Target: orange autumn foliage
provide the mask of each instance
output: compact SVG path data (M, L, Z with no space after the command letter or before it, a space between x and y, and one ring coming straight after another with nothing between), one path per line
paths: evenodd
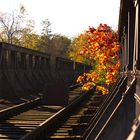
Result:
M108 85L109 85L115 82L119 72L120 67L120 63L119 52L121 48L119 43L117 33L112 30L108 25L104 24L100 24L96 29L92 27L89 27L89 30L85 32L87 39L86 37L86 41L81 48L79 52L79 55L86 58L93 62L94 62L94 68L90 73L86 73L78 78L77 81L78 82L83 84L83 90L87 90L93 87L94 86L96 86L96 90L98 90L102 91L102 94L107 94L108 92L108 88L107 90Z

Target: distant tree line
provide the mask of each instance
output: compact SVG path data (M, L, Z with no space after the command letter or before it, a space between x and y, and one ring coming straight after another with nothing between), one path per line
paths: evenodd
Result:
M88 64L92 63L87 59L79 54L84 44L85 46L87 35L87 33L82 33L77 36L73 38L68 38L67 36L59 34L53 34L52 32L51 25L50 21L46 18L41 22L42 28L41 33L39 34L38 35L35 31L35 24L34 20L28 19L27 18L27 13L26 8L22 5L21 5L18 10L16 10L10 13L4 13L0 12L0 41L18 45L24 47L48 53L52 55L53 56L57 56L66 57L72 60Z
M71 43L71 39L63 35L59 34L52 34L51 25L50 21L48 19L44 19L41 23L42 27L42 30L40 35L35 32L34 29L35 28L34 26L35 22L33 20L29 19L27 21L26 15L27 17L27 12L24 6L22 4L19 9L20 10L14 11L11 13L4 13L0 12L0 41L9 43L19 45L23 47L34 49L40 51L49 53L53 55L66 57L68 49Z

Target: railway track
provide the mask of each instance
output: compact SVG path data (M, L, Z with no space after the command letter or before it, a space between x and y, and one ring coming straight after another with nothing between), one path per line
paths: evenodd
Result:
M74 86L76 87L72 87L69 91L69 93L68 104L72 103L74 100L81 96L81 94L83 94L81 87L82 86Z
M0 111L0 121L3 120L5 120L11 117L27 110L34 107L39 105L41 102L41 98L36 98L36 99L25 102L20 104L14 105L12 105L8 107L1 110Z
M55 122L55 129L54 127L50 127L47 129L46 130L45 140L57 139L72 140L82 140L89 139L88 136L94 124L96 124L96 120L98 123L98 118L100 118L102 112L104 112L104 111L110 102L111 98L113 98L118 92L122 92L122 88L119 87L123 85L126 83L126 77L122 76L118 78L117 82L112 88L112 90L110 94L108 95L100 95L97 91L97 95L93 90L89 92L85 95L84 94L83 99L80 100L82 101L77 101L73 107L71 107L67 113L67 116L65 112L65 117L62 118ZM99 128L102 126L98 126ZM91 137L90 140L92 139Z
M77 87L74 89L69 90L69 102L68 106L64 107L60 106L49 106L41 104L40 103L40 99L37 100L32 107L27 109L27 107L21 111L14 115L6 119L1 119L0 124L0 139L3 140L7 139L14 140L39 140L37 139L44 140L58 139L71 140L83 140L87 136L90 131L92 123L96 121L98 118L100 114L108 103L110 99L117 90L119 90L119 86L116 86L123 82L124 77L123 77L118 80L118 81L117 85L114 85L115 89L112 89L112 93L108 95L101 95L100 93L96 92L94 88L86 92L82 92L80 87ZM14 111L15 113L15 108Z
M0 122L0 139L3 140L8 139L13 140L22 138L23 136L32 131L38 126L42 124L44 121L52 116L62 108L62 106L51 106L41 105L39 106L38 106L23 112L19 114L9 118L9 119Z
M72 139L74 140L79 139L83 139L83 135L86 130L92 121L93 117L100 106L103 102L103 100L107 97L104 95L99 95L99 93L95 94L94 89L91 90L83 94L78 98L76 99L67 106L63 108L50 118L37 127L32 131L27 134L23 137L22 136L21 140L32 140L30 139L36 140L41 139L39 140L54 139Z
M60 106L49 106L41 103L41 98L36 99L29 102L14 106L16 108L12 107L4 110L5 113L0 112L0 139L3 140L7 139L14 140L19 140L17 139L24 140L36 140L40 139L41 140L62 139L81 140L85 138L89 132L89 127L90 129L91 125L96 119L102 111L112 96L113 94L110 94L110 96L102 95L100 93L96 92L94 88L86 92L81 92L81 87L77 86L76 87L69 89L69 102L68 106L64 107ZM113 86L116 87L112 89L112 93L114 92L115 93L119 86L115 85ZM118 79L118 85L121 83L124 78L123 77Z
M41 98L36 98L36 99L16 105L13 105L6 108L0 110L0 139L12 139L19 139L30 133L36 129L37 127L42 126L43 123L51 118L57 114L62 108L62 110L65 109L61 106L50 106L43 104L42 105ZM75 87L70 89L69 92L69 104L73 102L75 100L82 95L81 88L82 87L77 86Z
M49 130L47 134L45 139L49 140L52 139L72 139L74 140L79 139L83 139L83 136L86 131L86 130L89 126L92 121L93 116L94 116L105 98L107 97L103 95L98 95L98 92L96 96L94 92L93 92L86 96L85 96L84 100L80 99L82 100L78 103L77 101L77 105L75 104L73 108L70 109L73 110L66 115L62 119L55 123L56 124L55 126L57 127L53 128L49 128Z
M15 105L15 104L9 101L4 99L0 99L0 110L2 110Z
M5 99L1 98L0 101L0 112L3 110L5 110L12 107L18 106L19 104L23 104L29 101L29 103L31 99L25 100L20 103L16 102L17 101L14 102L10 101L7 99ZM68 100L69 103L73 101L75 99L81 95L81 87L78 85L74 86L72 86L69 90L69 100L68 98L69 102ZM34 97L34 100L38 99L36 98L38 97Z

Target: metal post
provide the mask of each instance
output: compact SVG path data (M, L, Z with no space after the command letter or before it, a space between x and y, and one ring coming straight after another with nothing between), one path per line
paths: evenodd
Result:
M132 3L134 2L130 3L130 5L128 13L128 49L129 53L128 60L128 71L132 71L133 69L133 60L134 46L134 33L135 19L134 4Z
M136 73L138 60L138 12L139 10L138 1L135 1L136 12L135 19L135 29L134 42L134 57L133 61L134 65L133 63L133 69L134 73Z

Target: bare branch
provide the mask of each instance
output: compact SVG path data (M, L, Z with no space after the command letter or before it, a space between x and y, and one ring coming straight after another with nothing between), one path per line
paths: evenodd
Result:
M8 26L6 24L6 22L5 22L3 17L1 15L0 17L0 21L8 34L9 27L8 29Z
M12 32L14 24L15 24L15 20L14 11L12 14L12 21L11 25L9 29L10 32Z
M20 9L20 13L16 13L14 12L6 15L5 13L5 15L1 13L0 16L0 23L2 30L0 31L4 31L3 34L5 34L5 35L7 42L12 43L12 38L15 37L16 37L16 35L20 32L22 27L23 22L22 18L23 20L23 15L25 11L25 7L24 9L23 5Z

